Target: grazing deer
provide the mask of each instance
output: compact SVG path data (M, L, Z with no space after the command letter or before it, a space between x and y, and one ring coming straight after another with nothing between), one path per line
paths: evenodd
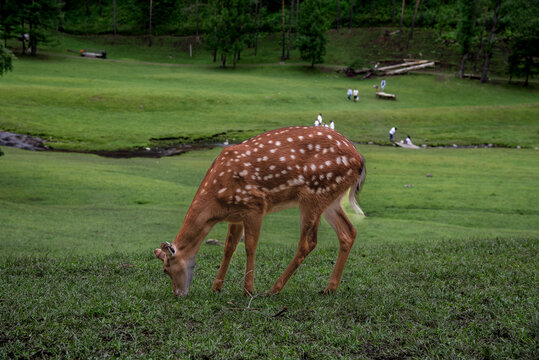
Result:
M340 246L337 261L325 292L337 291L345 264L356 236L356 231L348 219L341 206L341 201L347 190L353 188L350 192L349 199L354 210L364 216L356 199L365 179L364 160L349 140L337 132L326 127L289 127L264 133L236 145L225 148L213 163L202 182L186 215L181 229L172 243L164 243L154 251L157 258L163 260L164 272L171 277L174 295L181 296L187 295L193 277L195 258L203 240L217 222L229 221L223 259L212 287L212 291L220 291L232 256L243 233L245 234L246 270L244 281L245 294L253 294L255 255L263 215L298 205L301 213L301 235L296 255L282 275L277 280L267 294L278 294L294 272L316 245L319 222L322 214L338 235Z

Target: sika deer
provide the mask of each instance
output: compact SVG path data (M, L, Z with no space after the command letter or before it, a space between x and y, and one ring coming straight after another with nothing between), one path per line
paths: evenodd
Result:
M244 291L249 294L253 293L255 254L263 216L293 206L299 206L301 217L301 235L296 255L267 294L278 294L294 272L316 245L319 222L322 214L338 235L340 246L337 261L325 292L335 292L339 285L345 264L356 236L356 232L343 210L340 203L347 190L351 188L349 199L354 210L363 215L356 198L365 179L364 159L347 139L336 131L323 127L290 127L271 131L254 137L239 144L225 148L213 163L202 182L186 215L181 229L172 243L162 243L160 249L155 249L155 255L164 262L164 270L172 279L173 291L176 296L183 296L187 294L192 280L196 255L204 238L216 223L225 221L229 223L223 259L212 288L213 291L220 291L232 256L243 232L245 233L245 246L247 258Z

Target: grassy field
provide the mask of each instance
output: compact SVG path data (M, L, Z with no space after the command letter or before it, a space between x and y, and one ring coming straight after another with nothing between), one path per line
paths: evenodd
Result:
M415 151L389 147L360 146L368 164L368 179L359 198L368 218L351 218L360 231L337 295L319 296L329 277L337 250L336 236L323 220L318 245L278 297L243 297L241 288L245 257L241 244L233 259L223 293L214 294L209 291L222 255L222 247L201 246L190 296L178 300L172 297L169 283L152 251L161 241L172 240L203 175L220 149L195 152L172 158L150 159L113 159L83 154L30 152L3 147L0 177L0 309L0 358L51 357L75 358L102 357L142 358L351 358L370 359L409 358L535 358L537 354L537 252L539 243L538 198L539 161L535 150L497 149L431 149ZM256 294L266 292L294 254L299 230L297 210L290 210L268 216L263 225L255 271ZM217 226L209 236L222 240L227 232L224 224Z
M126 62L51 57L39 60L23 59L16 61L15 70L0 81L0 129L42 136L52 148L75 150L112 150L163 145L154 139L171 138L180 141L239 141L266 130L289 125L310 125L320 111L326 121L334 120L338 130L354 141L387 143L387 131L393 126L398 126L400 138L410 135L416 144L445 145L493 144L497 146L534 147L539 145L538 126L539 106L537 89L503 85L482 85L476 82L458 80L448 75L411 75L387 79L387 91L397 94L397 101L383 101L375 98L373 86L379 83L379 79L361 81L333 72L314 71L302 66L286 66L244 67L233 71L204 66L154 65ZM346 89L357 86L361 100L357 103L346 102Z

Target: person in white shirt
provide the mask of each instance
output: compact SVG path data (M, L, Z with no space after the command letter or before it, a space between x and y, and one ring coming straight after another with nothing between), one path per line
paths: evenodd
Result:
M409 135L408 135L405 140L405 143L408 145L413 145L413 144Z
M393 142L393 139L397 129L396 127L392 127L389 132L389 141L392 142Z
M317 119L319 123L320 124L324 123L323 122L322 115L323 114L319 113Z
M354 89L353 91L354 101L358 101L359 99L358 94L358 92L359 94L358 89Z
M335 126L333 120L332 120L329 125L329 126L333 131L335 128Z

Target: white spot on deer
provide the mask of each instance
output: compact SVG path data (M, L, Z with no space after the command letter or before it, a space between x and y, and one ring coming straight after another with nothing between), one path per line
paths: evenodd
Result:
M341 176L337 176L335 180L337 183L341 183L343 179Z
M331 135L327 135L328 139L330 139L331 141L332 137Z
M315 147L316 151L320 151L321 148L319 144L318 143Z
M276 149L271 149L270 152L272 153L274 153L278 150Z
M275 144L276 146L280 146L281 144L281 142L280 141L276 141Z
M311 138L313 138L313 134L311 134L307 135Z
M234 198L236 202L240 202L241 198L240 196L236 195Z
M317 132L317 135L322 135L322 132Z
M328 172L330 173L326 174L327 179L331 179L333 177L333 173L332 172Z
M326 166L330 166L331 165L331 161L327 160L325 163Z
M224 192L228 189L227 188L223 188L218 191L219 194Z
M353 170L351 169L350 168L347 172L347 175L350 176L352 174Z
M320 180L323 180L325 177L324 173L323 175L322 173L319 177Z
M348 160L346 156L342 156L342 160L344 165L347 166L349 165Z
M249 190L253 187L250 185L246 185L245 188L247 190Z
M225 172L223 171L219 173L219 175L220 177L224 175Z
M258 150L258 148L254 148L253 151L253 152L257 152Z
M287 159L283 156L281 156L280 159L281 162L285 162L286 160Z
M284 190L287 189L287 185L285 184L281 184L279 187L280 190Z
M286 170L282 170L281 172L282 174L286 174L288 172Z
M291 155L290 157L291 159L295 159L295 155Z
M288 137L287 140L289 142L293 142L293 139L290 137Z
M308 144L308 146L307 146L309 150L313 150L313 145L312 144Z
M297 151L295 149L291 149L291 152L294 153Z
M304 138L303 136L298 136L298 138L301 142Z
M265 155L262 159L263 161L267 161L268 159L267 155L266 157Z
M217 182L217 180L215 178L213 181L213 184L216 184Z
M277 167L274 165L270 165L269 168L271 170L273 170Z
M336 150L332 147L329 148L330 152L334 153L335 151Z
M248 171L246 170L244 170L238 174L241 176L246 176L248 173Z
M273 140L269 140L268 143L271 144L273 143Z
M311 164L310 167L312 171L315 171L316 169L316 165L315 164Z
M319 169L324 169L324 165L322 163L320 166L319 164Z
M251 163L247 162L246 161L243 165L246 167L252 166L251 165Z
M305 154L305 151L302 147L299 151L303 154Z
M341 157L337 157L336 159L336 163L339 164L341 164Z
M261 143L259 146L259 148L263 148L264 146L265 145Z

